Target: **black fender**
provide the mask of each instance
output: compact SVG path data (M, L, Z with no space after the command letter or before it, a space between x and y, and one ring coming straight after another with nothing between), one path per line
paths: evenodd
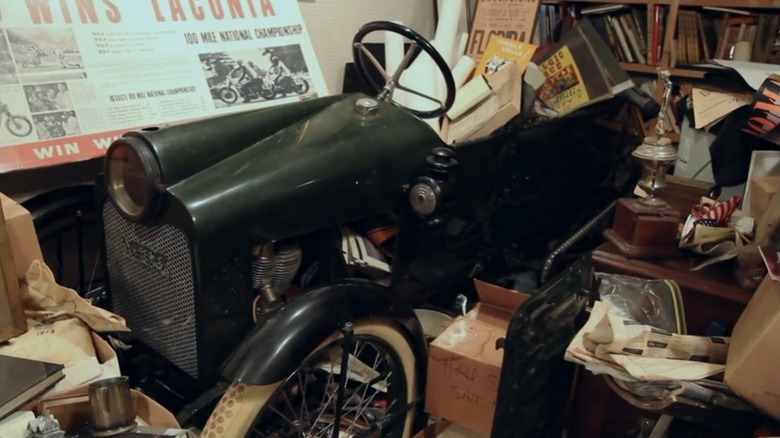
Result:
M308 291L296 297L271 314L253 329L223 365L222 374L227 379L253 385L263 385L278 382L293 374L309 354L332 333L341 329L344 323L357 321L369 318L389 321L397 325L408 338L414 352L418 375L418 389L424 390L427 359L427 344L419 321L410 305L392 290L372 281L356 279L351 279Z

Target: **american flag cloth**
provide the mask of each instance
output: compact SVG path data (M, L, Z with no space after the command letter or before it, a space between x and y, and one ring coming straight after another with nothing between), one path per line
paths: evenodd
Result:
M714 203L706 203L694 205L691 213L696 220L694 224L698 225L714 227L722 227L731 226L730 217L741 201L741 196L736 195L726 201L718 201Z

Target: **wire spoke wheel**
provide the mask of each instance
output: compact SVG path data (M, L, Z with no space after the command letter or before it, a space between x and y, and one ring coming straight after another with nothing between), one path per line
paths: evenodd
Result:
M20 116L10 116L6 123L7 129L15 136L20 137L24 137L28 135L32 132L32 124L27 118Z
M415 379L407 373L415 368L413 355L402 335L393 329L406 345L399 351L396 339L388 339L372 334L356 332L349 339L346 348L349 354L345 355L344 337L324 344L308 357L295 372L282 382L266 386L252 386L233 384L216 408L204 430L202 437L221 436L242 436L267 438L286 437L312 438L317 437L332 437L338 424L338 438L389 437L407 437L414 411L409 408L411 399L408 379ZM343 374L341 365L347 356L347 370ZM230 421L234 416L253 416L236 421ZM242 430L238 423L245 423L247 431ZM254 403L255 409L244 407ZM260 391L255 397L253 391Z

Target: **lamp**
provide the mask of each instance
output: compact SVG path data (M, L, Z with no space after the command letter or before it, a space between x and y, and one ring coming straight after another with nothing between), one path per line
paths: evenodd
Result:
M647 197L636 199L622 198L617 202L613 227L604 232L605 238L612 243L624 254L630 257L645 258L670 257L677 254L677 235L680 213L669 207L667 203L658 197L666 185L666 175L669 168L678 160L678 154L670 139L665 136L667 122L667 113L670 102L672 87L669 71L659 69L659 79L665 87L661 108L658 116L655 135L646 137L641 144L631 154L642 163L643 174L637 186L646 192Z

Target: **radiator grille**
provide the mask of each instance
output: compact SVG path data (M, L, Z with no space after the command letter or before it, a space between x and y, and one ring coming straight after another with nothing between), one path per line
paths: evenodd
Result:
M103 213L106 245L106 254L113 310L124 317L136 337L194 378L198 377L195 300L191 257L187 238L182 231L169 225L155 226L146 226L128 221L121 216L111 203L106 202Z

